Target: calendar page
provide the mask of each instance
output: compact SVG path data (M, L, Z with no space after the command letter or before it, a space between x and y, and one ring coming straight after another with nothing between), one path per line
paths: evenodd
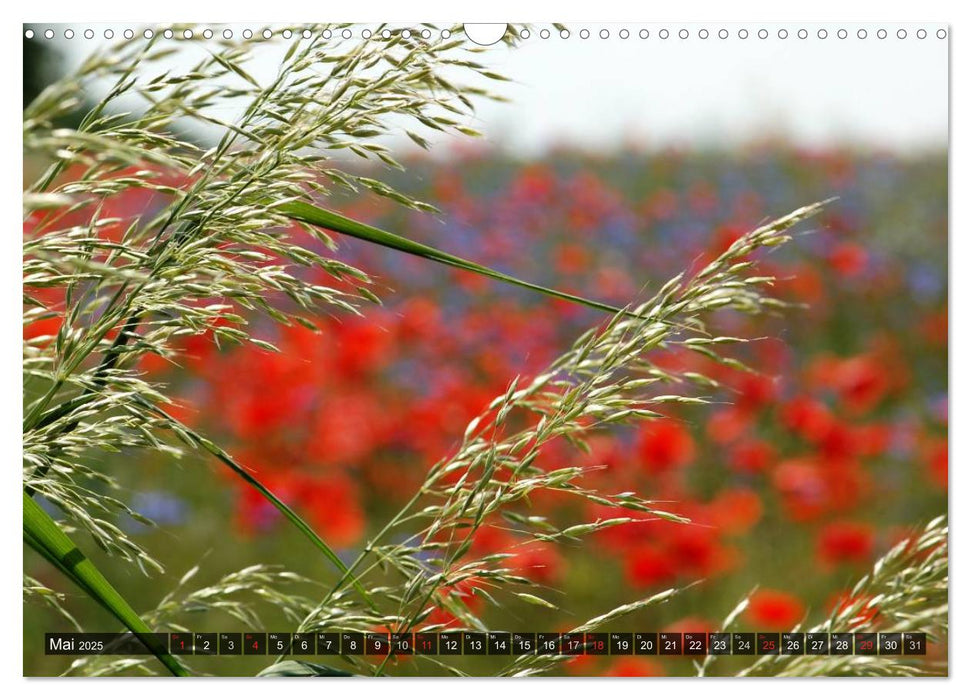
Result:
M23 672L24 676L409 677L715 677L948 676L948 175L950 26L943 22L261 23L81 23L23 24Z

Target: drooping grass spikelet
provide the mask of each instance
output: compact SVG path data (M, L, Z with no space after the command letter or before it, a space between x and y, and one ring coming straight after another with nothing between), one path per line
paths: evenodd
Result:
M925 632L931 642L945 640L948 632L948 527L945 515L931 521L919 532L901 541L874 563L870 572L856 582L843 605L838 606L825 621L804 630L799 627L792 631L830 632L878 631L883 632ZM862 655L793 656L778 655L761 657L737 674L741 676L919 676L931 672L919 657ZM714 657L708 657L699 671L705 672Z

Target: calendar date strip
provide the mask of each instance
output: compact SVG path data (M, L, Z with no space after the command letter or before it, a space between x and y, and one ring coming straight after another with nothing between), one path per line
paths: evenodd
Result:
M780 633L776 632L607 632L585 633L511 632L422 632L397 634L350 632L284 633L268 632L199 632L153 633L141 639L130 633L45 633L45 654L50 655L113 655L130 656L153 655L152 647L174 654L228 656L247 655L342 656L515 656L536 654L561 656L584 655L622 656L629 655L690 656L721 655L750 656L775 655L828 655L921 656L927 653L926 633L870 632L841 633L809 632Z

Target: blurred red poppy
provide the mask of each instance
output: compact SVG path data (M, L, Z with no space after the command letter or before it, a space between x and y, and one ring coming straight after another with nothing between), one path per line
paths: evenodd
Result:
M848 616L846 627L847 631L863 628L874 628L879 625L880 611L879 606L871 603L872 598L867 596L855 596L848 592L841 592L831 596L828 606L835 616L843 617Z
M849 242L844 242L835 246L829 256L829 262L837 273L845 277L854 277L862 273L866 268L869 257L865 248L858 244Z
M791 518L797 521L803 521L815 518L825 512L828 506L827 499L827 485L821 469L815 460L808 458L797 458L784 461L777 466L773 475L773 483L779 492Z
M925 457L928 473L932 481L941 487L946 489L948 484L948 473L949 453L947 440L938 438L930 441L925 450Z
M787 592L769 589L759 589L750 597L748 606L745 612L746 617L759 629L772 630L790 630L803 619L806 613L806 608L802 601L796 596Z
M663 548L653 544L646 543L627 553L625 571L627 580L631 586L638 588L649 588L668 583L674 580L677 574L677 569L673 560Z
M646 659L631 657L620 657L604 670L604 675L614 677L659 677L664 676L664 669L659 663Z
M730 407L713 412L706 425L707 436L716 442L723 444L730 443L742 437L752 426L753 420L750 414L735 407Z
M740 443L733 447L729 453L729 464L733 470L743 474L752 474L764 472L772 465L776 457L776 451L770 443L764 440L752 439Z
M869 562L872 556L875 545L875 535L873 526L866 523L845 521L826 525L818 536L817 545L818 555L823 562L829 564L854 563L859 564Z
M644 424L639 433L637 451L645 470L653 474L660 474L679 467L683 467L694 459L696 452L695 443L688 429L682 424L672 419L658 419Z
M763 511L762 501L758 494L751 489L740 487L723 490L709 505L710 519L725 534L737 535L746 533L761 519Z

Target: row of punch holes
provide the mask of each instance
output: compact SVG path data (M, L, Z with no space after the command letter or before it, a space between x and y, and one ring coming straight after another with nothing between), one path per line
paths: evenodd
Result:
M694 37L703 40L711 38L726 40L734 36L742 40L754 37L765 40L774 34L776 38L784 40L792 36L805 41L811 36L823 40L831 37L829 29L821 28L812 33L804 28L792 31L782 28L772 32L764 28L751 31L745 28L733 31L723 28L716 31L702 28L693 32L684 28L673 32L665 28L659 30L653 35L649 29L643 28L634 32L623 27L615 33L619 39L628 39L634 36L644 40L654 37L663 41L675 36L683 41ZM212 39L218 33L226 40L235 38L237 33L231 29L215 30L208 28L198 32L191 29L174 30L166 29L160 32L165 39ZM238 31L238 35L247 40L258 37L268 40L277 36L289 40L299 35L302 39L309 39L314 35L311 29L298 30L286 29L274 31L267 28L255 32L249 28ZM353 30L345 28L337 32L325 28L320 35L326 40L339 35L342 39L350 39L356 36L366 39L375 38L375 33L369 29ZM426 27L416 31L406 28L396 30L384 29L379 33L380 38L389 39L398 31L405 39L415 35L430 41L433 32ZM541 39L559 38L568 39L575 35L567 28L555 30L544 28L537 31L536 35ZM896 29L895 35L900 41L912 36L918 39L925 39L930 35L926 29L921 28L911 33L905 28ZM49 40L58 36L54 29L49 28L38 34L32 29L25 30L25 37L29 39L39 36ZM851 36L851 32L843 27L832 32L835 37L842 40ZM533 32L527 28L518 29L518 39L525 40L533 38ZM887 39L891 34L887 29L881 28L871 33L879 40ZM867 29L861 28L852 33L857 39L864 40L872 35ZM60 33L65 40L73 39L79 35L70 27ZM136 32L133 28L120 30L119 35L127 39L134 39ZM601 39L609 39L615 34L604 27L595 34ZM588 39L593 35L589 29L583 28L575 34L581 39ZM95 39L96 33L90 27L79 34L86 39ZM141 31L143 38L150 39L155 36L155 31L149 28ZM452 30L445 29L437 32L443 40L452 37ZM113 29L107 29L102 33L105 39L113 39L117 35ZM935 31L935 36L940 39L947 39L947 31L942 28Z

